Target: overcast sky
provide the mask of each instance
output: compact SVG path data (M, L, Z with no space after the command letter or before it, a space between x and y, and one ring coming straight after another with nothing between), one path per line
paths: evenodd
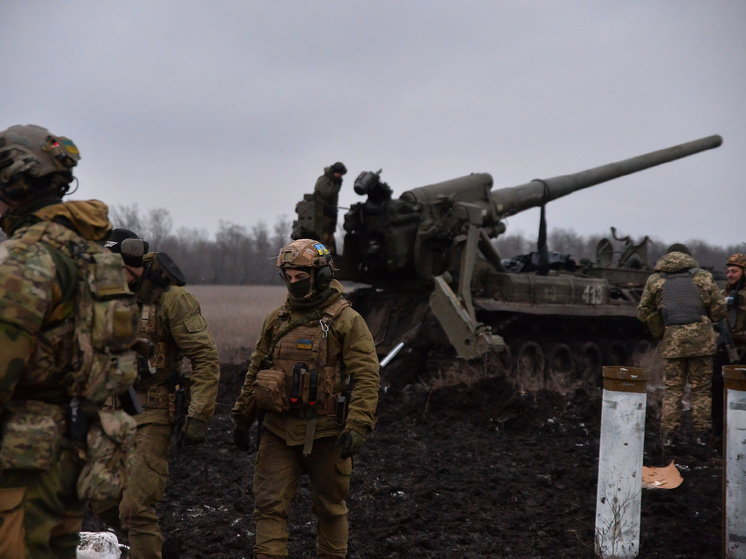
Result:
M746 241L744 225L746 156L746 2L734 0L679 1L512 1L184 1L110 2L6 0L0 4L1 81L0 130L14 124L39 124L75 140L83 156L75 172L81 184L72 199L98 198L113 206L137 206L143 212L166 207L176 228L197 228L214 235L221 221L250 227L262 221L271 229L282 215L293 220L295 203L312 188L324 167L341 160L349 167L339 202L346 207L360 200L351 187L361 171L381 169L396 198L405 190L477 172L491 172L496 189L583 170L713 134L723 136L722 147L573 194L548 206L548 226L571 228L581 234L607 233L610 225L636 238L647 234L669 242L699 239L722 246ZM509 218L508 231L534 235L539 226L537 209Z

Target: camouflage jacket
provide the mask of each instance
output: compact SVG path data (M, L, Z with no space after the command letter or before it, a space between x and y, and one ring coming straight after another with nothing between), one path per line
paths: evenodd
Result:
M692 278L699 292L700 303L705 312L700 321L692 323L666 326L658 348L662 358L678 358L711 355L716 352L716 338L712 323L724 319L727 311L722 296L710 273L699 268ZM698 263L689 255L679 252L672 252L665 255L656 263L655 272L648 279L638 307L638 319L649 324L656 321L661 322L661 315L665 274L675 273L698 268Z
M739 350L746 349L746 287L733 294L730 289L726 287L722 293L727 306L728 299L733 295L738 296L738 303L736 307L732 309L728 309L727 313L728 323L730 327L732 336L734 343Z
M192 369L189 379L190 402L187 416L205 421L209 420L214 414L219 382L220 370L217 348L209 332L207 323L202 315L199 303L194 295L182 287L172 285L162 293L154 305L147 305L143 307L141 318L140 333L155 345L156 353L152 361L156 371L154 376L139 383L136 387L137 392L145 392L148 387L166 385L170 374L174 371L181 369L182 361L185 356L190 362ZM139 424L149 421L146 413L142 418L136 417Z
M68 401L66 386L63 381L70 360L74 334L73 325L77 278L75 260L71 253L72 247L80 243L95 251L104 251L97 242L106 238L111 230L107 206L100 201L92 200L50 204L25 213L3 215L3 228L10 238L0 244L0 406L12 398L41 400L53 404L62 405ZM38 242L28 240L37 238L41 227L47 231ZM54 340L48 334L54 330Z
M342 179L334 178L331 166L324 168L324 174L317 179L314 190L315 197L323 202L324 206L324 215L329 216L337 216L338 195L342 184Z
M375 412L377 407L380 378L378 361L372 336L363 318L350 307L345 307L329 326L329 352L341 356L342 364L342 374L351 378L353 387L345 426L365 435L375 427ZM239 422L243 411L254 397L254 381L269 350L279 312L290 307L283 305L270 313L265 319L261 334L252 357L242 390L232 410L233 417ZM264 421L264 426L277 435L285 439L288 445L298 445L303 443L308 419L285 413L268 413ZM336 425L335 416L319 416L314 438L339 435L343 427ZM331 284L333 294L320 308L325 308L342 297L343 286L334 279ZM290 309L290 321L300 318L307 313Z

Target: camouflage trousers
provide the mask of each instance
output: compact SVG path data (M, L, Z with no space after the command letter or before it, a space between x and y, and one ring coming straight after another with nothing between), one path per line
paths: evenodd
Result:
M303 445L288 446L283 439L264 428L255 463L253 491L255 497L256 541L254 552L256 556L287 557L289 508L303 474L308 474L311 488L312 512L317 518L317 548L319 557L345 557L347 553L348 533L347 506L345 500L349 492L352 460L339 458L339 450L334 447L336 437L324 437L314 441L311 455L303 456Z
M169 459L171 446L172 426L168 420L168 410L148 410L137 416L138 423L132 468L128 473L126 486L119 502L112 501L93 504L93 508L98 518L120 533L126 533L130 549L128 559L161 559L163 539L158 523L156 508L163 497L169 473Z
M681 428L682 403L687 381L690 383L690 392L693 426L696 433L709 433L711 426L711 389L713 360L712 355L695 357L664 359L665 393L662 406L661 423L662 431L671 437Z
M64 450L49 470L5 470L0 473L0 557L8 559L75 559L85 506L85 502L79 500L77 494L77 481L82 467L73 449Z

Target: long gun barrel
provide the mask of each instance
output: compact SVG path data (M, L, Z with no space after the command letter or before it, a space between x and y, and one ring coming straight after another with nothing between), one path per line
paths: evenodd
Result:
M499 256L489 242L505 231L504 218L547 203L582 189L721 146L722 136L713 135L704 138L578 172L546 179L537 179L522 185L493 190L493 177L488 173L475 173L446 181L410 189L402 193L398 201L368 202L356 205L345 217L345 230L355 234L345 238L352 243L343 258L334 261L343 263L340 278L366 282L388 282L392 272L399 271L406 275L413 270L418 277L427 280L442 273L456 261L450 251L458 251L466 226L479 228L477 243L482 253L498 270L502 271Z
M598 184L711 149L716 148L722 144L722 137L717 134L704 138L612 163L575 173L542 180L537 179L519 186L503 188L495 191L490 195L495 204L498 217L506 217L534 207L538 207L545 203Z

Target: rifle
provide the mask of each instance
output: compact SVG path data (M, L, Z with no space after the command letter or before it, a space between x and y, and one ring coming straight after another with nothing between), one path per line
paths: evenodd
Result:
M182 430L186 420L186 410L185 391L183 387L180 373L178 370L171 373L168 378L169 396L173 395L174 407L174 415L175 421L173 433L176 447L176 458L179 458L183 441L183 434Z
M722 346L725 347L730 363L737 363L739 360L739 353L734 344L727 319L724 319L716 323L719 333L718 338L718 346Z

